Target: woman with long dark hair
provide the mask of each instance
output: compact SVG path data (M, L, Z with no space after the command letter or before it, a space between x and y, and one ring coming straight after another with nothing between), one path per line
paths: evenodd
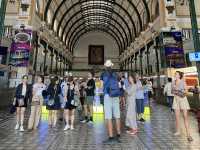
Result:
M58 111L61 107L60 99L59 95L61 92L61 88L59 84L59 79L58 77L54 77L51 81L50 85L48 87L47 92L49 96L49 98L47 102L47 110L49 110L49 119L48 117L49 122L49 126L52 127L56 127L57 121L57 113Z
M193 141L193 140L190 134L189 127L189 122L188 111L190 108L186 95L187 90L186 85L184 79L183 80L184 74L182 72L178 71L175 74L175 82L173 84L172 91L174 95L173 108L175 110L176 124L176 132L177 133L173 134L177 136L180 135L180 113L182 110L184 118L184 123L186 131L188 141Z
M17 86L15 95L15 99L14 104L17 109L16 114L16 118L17 124L16 122L15 130L21 129L20 130L20 131L24 131L23 122L24 124L24 115L27 105L29 98L30 100L31 94L31 87L32 86L28 85L28 76L26 75L25 74L22 78L22 83Z

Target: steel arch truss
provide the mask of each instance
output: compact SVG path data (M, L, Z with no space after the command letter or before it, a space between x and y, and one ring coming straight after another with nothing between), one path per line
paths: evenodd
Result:
M78 35L73 38L72 42L71 46L72 44L71 48L74 49L76 44L82 36L90 32L97 31L97 32L101 32L105 33L109 35L114 39L118 46L119 50L120 53L121 47L120 49L121 45L120 47L119 37L115 35L117 34L113 33L113 31L109 31L104 28L94 27L95 28L90 28L86 30L83 29L79 30L79 31Z
M74 40L79 39L79 28L83 27L88 29L84 29L84 32L88 31L103 30L104 33L107 29L112 30L112 37L115 37L115 42L116 40L120 51L125 50L140 32L144 29L145 23L148 23L150 20L150 13L147 2L149 0L47 0L45 9L44 14L44 20L47 21L48 13L50 11L52 12L53 16L51 20L51 28L57 32L57 36L61 37L61 38L68 46L71 51L74 46ZM142 18L145 13L146 20Z

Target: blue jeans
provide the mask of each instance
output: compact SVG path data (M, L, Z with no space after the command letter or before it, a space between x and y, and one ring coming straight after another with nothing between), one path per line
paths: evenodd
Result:
M144 99L136 99L136 106L137 114L141 114L144 113Z
M172 109L173 101L174 97L172 96L167 96L167 102L170 108Z

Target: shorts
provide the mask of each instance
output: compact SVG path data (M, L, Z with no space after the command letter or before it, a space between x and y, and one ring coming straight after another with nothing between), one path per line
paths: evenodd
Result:
M85 103L86 101L85 105L93 105L94 97L95 96L87 96L86 99Z
M172 108L176 110L176 109L181 110L189 110L190 108L187 98L187 97L182 98L178 96L174 96L174 99Z
M114 117L116 119L120 119L120 102L119 97L110 97L109 95L105 95L104 98L104 113L105 113L104 115L105 119L112 119Z
M141 114L144 113L144 99L136 99L136 106L137 114Z

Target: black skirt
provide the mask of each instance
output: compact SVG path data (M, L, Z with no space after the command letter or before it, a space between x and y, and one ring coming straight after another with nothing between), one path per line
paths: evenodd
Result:
M19 99L16 99L15 107L25 107L26 109L27 105L27 101L28 101L25 97L24 101L24 105L23 106L19 106Z
M71 101L73 101L69 99L66 103L64 109L72 110L77 108L75 107L77 106L71 105Z

